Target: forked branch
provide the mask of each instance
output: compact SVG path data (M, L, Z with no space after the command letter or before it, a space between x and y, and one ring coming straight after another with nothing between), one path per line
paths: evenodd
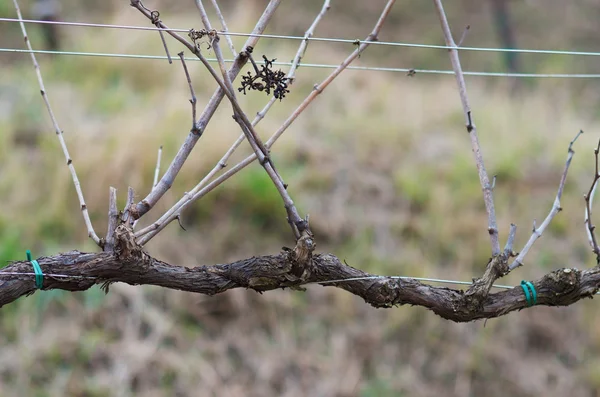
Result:
M179 215L183 205L192 199L196 193L206 186L215 175L227 166L229 159L245 138L245 134L242 133L213 168L192 190L188 192L172 207L156 221L149 226L135 233L141 246L145 244ZM302 41L286 77L290 81L292 81L301 58L305 52L308 44L308 38L312 36L314 30L329 8L329 0L326 0L321 10L305 34L305 40ZM265 116L277 99L274 94L269 101L253 120L251 125L256 126Z
M170 188L186 160L201 136L224 96L223 90L219 87L214 93L203 111L200 115L195 128L192 129L173 160L159 182L146 197L137 204L133 215L138 219L150 210L163 196ZM267 26L275 11L281 2L281 0L271 0L267 6L253 29L252 34L245 43L244 47L256 45ZM230 77L235 78L247 60L243 55L238 54L229 70ZM139 0L131 0L131 5L151 20L152 18L151 13L142 6ZM175 32L167 31L171 36L183 43L187 43L187 41ZM157 27L166 28L166 26L160 21ZM188 47L192 52L194 48Z
M219 42L218 35L213 41L212 46L220 68L223 79L222 81L216 75L210 64L206 61L201 52L199 46L196 46L195 54L204 64L224 91L231 103L234 113L234 119L240 126L263 167L271 179L283 200L287 214L287 218L293 233L296 239L300 238L303 232L307 231L309 234L308 224L305 220L301 218L290 195L287 190L287 186L280 175L276 170L268 151L246 115L243 111L236 97L234 88L227 72ZM203 23L207 31L212 31L212 27L205 9L201 0L196 0L196 4L200 12Z
M384 24L396 0L388 0L372 31L362 43L326 78L321 83L317 84L311 92L286 120L282 125L269 139L265 146L270 149L273 145L297 118L315 99L320 94L358 57L363 53L370 43L378 40L378 35ZM138 243L142 245L146 243L171 222L177 218L178 214L190 205L214 189L257 159L256 154L252 154L206 185L202 189L198 188L196 192L187 194L171 209L155 222L148 227L139 231L135 236L139 236ZM259 121L259 119L255 119L255 123ZM206 178L200 183L203 184Z

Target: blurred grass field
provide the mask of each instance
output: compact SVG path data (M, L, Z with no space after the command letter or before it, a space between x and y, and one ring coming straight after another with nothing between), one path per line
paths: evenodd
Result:
M309 286L306 292L276 291L262 294L238 290L211 297L161 289L116 284L106 296L97 288L83 293L41 292L2 308L0 322L0 395L5 396L428 396L531 396L594 396L600 393L600 343L598 301L586 300L566 308L538 307L482 323L453 324L421 308L372 309L352 295L332 288ZM346 71L313 103L274 146L273 157L301 213L309 213L319 250L333 252L351 265L378 274L468 280L481 274L489 256L486 216L454 77ZM564 266L583 268L594 266L583 224L583 195L593 177L593 148L600 136L598 81L527 79L515 94L506 78L470 78L466 82L489 174L497 176L495 198L501 235L505 238L511 221L518 225L517 248L527 241L534 218L540 223L552 206L571 139L582 128L585 132L577 142L560 213L526 259L525 265L500 282L514 285ZM151 187L157 149L163 145L163 171L187 135L191 121L188 86L178 62L39 55L47 91L77 169L97 233L106 231L109 185L118 188L120 208L131 185L141 199ZM28 55L0 53L0 261L21 259L28 248L39 256L75 249L95 250L86 235L72 183L43 104ZM254 163L183 213L184 232L174 223L148 245L149 253L170 263L190 266L217 263L276 251L292 242L280 198L260 165ZM600 43L589 38L598 29L587 21L600 12L590 0L565 13L559 1L546 6L534 2L514 7L520 47L600 50ZM213 118L171 190L141 223L154 221L210 170L240 133L225 103ZM163 55L157 33L101 29L63 28L63 50ZM441 44L441 36L432 6L399 2L380 39ZM378 15L379 1L351 9L335 3L315 35L365 38ZM367 50L357 64L379 66L449 68L446 51L392 50L380 47ZM123 1L84 6L71 1L63 3L64 20L143 25L147 22ZM276 104L257 129L266 138L329 71L301 67L288 98ZM497 46L483 7L463 0L447 7L452 26L472 25L467 45ZM302 8L288 2L279 9L270 32L301 35L321 6L315 1ZM547 56L523 60L529 72L593 72L597 59ZM263 2L223 3L231 30L250 31ZM306 62L336 63L352 51L351 46L310 43ZM161 9L161 19L173 27L198 27L199 19L189 4ZM207 102L216 85L198 62L189 64L200 107ZM292 59L298 42L261 40L255 52L283 60ZM501 70L502 57L464 52L463 67L469 70ZM17 24L2 23L1 46L22 48ZM248 115L260 110L269 98L256 92L239 98ZM40 48L41 33L31 24L28 29L34 48ZM9 2L0 3L0 16L15 17ZM246 143L229 165L251 153ZM181 48L169 39L172 55ZM562 17L565 25L549 25ZM547 15L533 12L547 7Z

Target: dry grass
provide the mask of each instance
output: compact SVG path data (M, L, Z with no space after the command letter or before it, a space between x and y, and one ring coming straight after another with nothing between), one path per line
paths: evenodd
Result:
M600 391L600 340L597 302L587 301L566 309L535 308L484 323L452 324L420 308L372 309L351 295L329 288L310 286L306 292L277 291L259 295L242 290L209 297L151 288L114 285L106 298L98 289L82 294L44 291L2 309L0 326L0 395L160 396L269 396L526 395L589 396ZM336 252L354 266L380 273L467 280L481 273L489 255L485 214L453 79L348 71L305 113L274 148L274 157L301 212L309 212L320 250ZM583 226L583 193L592 171L591 149L600 126L591 113L574 108L569 88L549 81L511 98L504 86L473 78L467 82L489 172L498 175L496 193L501 235L506 236L510 221L519 224L517 247L526 241L533 218L542 219L551 207L569 142L580 127L588 132L579 140L563 202L564 209L530 255L525 265L503 282L516 284L565 265L583 268L592 264ZM164 145L163 159L171 159L189 129L190 117L187 87L178 63L86 58L44 58L41 62L49 94L71 150L97 230L105 231L109 185L118 187L122 206L128 184L143 196L150 187L157 147ZM15 260L27 247L42 255L69 249L93 249L85 236L71 182L46 119L29 64L26 59L4 69L0 79L0 253ZM254 164L184 214L185 234L173 224L147 247L154 255L173 263L191 265L212 263L273 251L291 243L279 197L261 168ZM216 115L172 189L146 221L151 221L210 169L239 133L226 105ZM70 48L139 53L160 48L159 36L102 31L69 39ZM276 105L257 130L267 137L326 72L301 69L290 97ZM191 66L200 105L206 102L215 87L198 63ZM241 99L251 115L268 99L254 93ZM290 57L295 48L265 43L268 56ZM341 49L319 54L322 62L335 62L346 54ZM114 18L115 23L139 23L131 12ZM196 17L173 17L172 26L185 26ZM245 16L236 14L232 25L244 26ZM593 97L592 88L578 91L580 97Z

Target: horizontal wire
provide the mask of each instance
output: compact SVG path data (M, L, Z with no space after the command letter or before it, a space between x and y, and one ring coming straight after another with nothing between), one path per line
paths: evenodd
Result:
M442 279L430 278L419 277L399 276L368 276L364 277L359 277L333 280L321 281L309 282L302 285L313 284L329 284L343 282L354 281L367 280L390 279L413 280L429 282L436 283L448 284L463 285L472 285L472 282L464 281ZM512 289L520 286L511 286L507 285L493 284L491 288L504 289ZM600 295L600 292L598 292L594 295Z
M7 48L0 48L0 52L19 53L29 53L48 54L78 56L104 57L119 58L159 60L168 60L167 56L153 55L123 54L68 51L34 50ZM558 74L546 73L541 74L535 73L515 73L493 72L464 71L463 74L473 76L496 77L540 78L600 78L600 74L572 74L556 73ZM374 71L385 72L400 72L414 74L431 74L454 75L454 71L450 70L417 69L407 68L377 67L359 66L348 66L347 69L352 70ZM301 63L299 67L313 68L336 69L340 65L331 64ZM284 62L276 61L272 63L281 66L290 66L292 62ZM199 61L199 59L185 57L185 61ZM217 62L216 58L208 58L208 62ZM232 63L235 61L227 58L224 62Z
M359 277L343 279L311 282L302 285L311 284L329 284L334 283L351 281L368 280L389 279L412 280L447 284L466 285L472 285L472 282L464 281L442 279L430 278L419 277L399 276L367 276L363 277ZM501 285L494 284L492 287L502 289L510 289L515 288L515 286Z
M472 282L464 281L420 277L398 276L367 276L365 277L360 277L341 279L322 281L315 281L301 284L301 285L318 284L328 284L345 282L365 280L393 279L410 280L415 280L419 281L437 283L459 285L472 285ZM82 279L96 279L99 277L82 276L58 274L44 274L43 275L48 277ZM30 272L6 272L0 271L0 278L4 275L27 275L34 276L37 274ZM495 284L491 287L499 289L512 289L519 286L514 286ZM600 295L599 291L596 295Z
M50 274L42 273L43 277L44 276L59 278L67 278L88 279L96 279L99 277L83 276L72 275L56 274ZM37 273L29 272L8 272L0 271L0 277L4 275L28 275L35 276L36 274Z
M106 28L130 30L155 31L170 31L174 32L187 33L191 29L163 28L139 26L123 25L109 24L87 23L78 22L58 21L38 20L24 19L22 20L14 18L0 18L0 22L19 22L39 24L45 24L66 26L85 27Z
M431 49L454 49L464 51L495 52L506 52L532 54L562 55L585 56L600 56L600 52L577 51L555 50L544 50L509 48L471 47L462 46L458 47L438 45L411 43L380 41L369 41L353 39L314 37L308 38L301 36L243 33L218 31L219 34L232 36L249 37L258 37L270 39L301 40L320 42L345 43L358 45L364 43L375 45ZM0 22L19 22L71 26L122 29L152 31L169 31L183 33L187 33L191 29L171 28L165 28L124 25L102 24L59 21L29 20L22 20L11 18L0 18Z
M303 284L303 285L312 284L326 284L371 279L395 279L414 280L439 283L462 285L471 285L473 282L440 279L416 277L398 276L371 276L367 277L361 277L323 281L317 281ZM43 276L62 278L94 279L98 277L81 276L58 274L45 274L44 272ZM4 275L28 275L35 276L36 274L32 272L6 272L0 271L0 277ZM509 289L515 288L514 286L500 285L493 285L494 288Z

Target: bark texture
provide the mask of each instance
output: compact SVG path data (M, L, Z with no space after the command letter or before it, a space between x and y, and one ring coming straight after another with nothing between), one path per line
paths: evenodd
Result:
M379 278L326 283L333 280L369 277L373 275L347 265L335 256L327 253L306 256L306 252L301 249L285 250L278 254L253 257L226 264L192 267L174 266L154 258L139 250L129 251L126 246L112 253L87 253L74 251L37 259L45 275L43 289L59 289L71 291L82 291L101 283L107 292L111 282L122 282L133 285L152 285L209 295L215 295L234 288L246 288L261 292L282 288L298 289L306 283L318 283L343 289L362 298L375 308L388 308L407 304L425 307L443 318L458 322L464 322L501 316L528 307L522 288L518 286L510 290L487 294L480 299L461 290L433 286L409 279ZM537 293L537 304L547 306L568 306L585 297L592 298L600 287L600 267L582 271L568 268L556 270L533 282ZM36 291L33 275L7 275L0 278L0 307ZM30 262L21 261L10 264L1 272L32 273ZM58 277L51 274L71 277Z

